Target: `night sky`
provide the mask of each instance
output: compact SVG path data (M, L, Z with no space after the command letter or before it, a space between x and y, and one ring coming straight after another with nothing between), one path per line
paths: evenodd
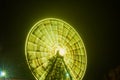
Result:
M118 27L120 26L120 22L119 20L120 14L118 13L120 9L118 7L118 1L114 0L101 0L97 1L89 0L90 1L81 0L77 1L73 0L59 0L61 1L53 0L48 0L50 1L42 0L27 0L18 0L20 1L16 0L15 1L11 0L0 0L0 70L4 68L5 69L7 73L7 77L12 77L29 79L33 80L34 79L29 69L28 68L25 58L25 50L24 52L25 40L27 35L31 27L38 21L45 18L57 18L61 19L65 21L74 27L78 32L82 38L84 42L87 51L88 63L87 69L86 73L84 77L84 80L102 80L105 74L106 74L112 69L120 65L120 55L118 47L119 41L118 39L119 31Z

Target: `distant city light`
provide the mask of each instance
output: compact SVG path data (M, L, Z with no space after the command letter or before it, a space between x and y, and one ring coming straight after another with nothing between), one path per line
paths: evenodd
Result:
M5 71L1 71L0 73L0 77L4 77L6 75Z

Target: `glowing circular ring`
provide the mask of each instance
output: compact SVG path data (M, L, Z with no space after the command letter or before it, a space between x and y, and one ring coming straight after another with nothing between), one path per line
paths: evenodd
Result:
M57 53L58 50L61 57L62 56L64 58L59 58L64 60L60 62L63 67L58 69L56 67L55 69L59 70L63 68L63 72L65 72L67 76L65 79L69 78L73 80L82 80L83 77L85 73L87 64L87 59L86 50L82 40L80 36L76 30L70 25L62 20L54 18L47 18L42 20L41 20L36 23L30 30L27 36L25 46L25 54L28 65L32 73L35 77L38 80L45 80L47 75L47 78L48 76L50 77L49 80L53 80L57 74L53 69L52 68L54 62L52 61L55 61ZM62 77L59 76L59 79L63 79L61 78L64 77L64 74L62 74ZM55 67L55 64L60 65L56 62L54 65ZM51 68L53 71L52 70L50 74L50 72ZM64 61L64 65L63 63ZM54 71L54 73L52 72ZM65 65L67 66L64 66ZM48 80L48 77L47 79Z

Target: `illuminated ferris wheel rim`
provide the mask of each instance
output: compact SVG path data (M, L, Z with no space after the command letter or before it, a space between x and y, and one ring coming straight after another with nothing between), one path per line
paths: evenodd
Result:
M41 20L40 19L37 23L36 22L30 30L27 36L25 44L25 54L26 52L26 45L29 35L30 37L30 32L31 34L34 30L35 28L36 30L37 25L42 22L48 20L54 20L59 21L63 23L68 25L69 26L76 32L77 36L79 36L79 37L82 42L82 44L85 50L85 56L86 54L86 49L83 43L83 41L80 36L80 34L78 34L78 33L71 25L64 21L60 19L54 18L46 18ZM87 55L86 58L87 59ZM87 61L88 60L86 60L86 61Z
M87 59L86 50L83 42L80 36L76 30L69 24L66 22L60 19L54 18L48 18L40 20L39 20L36 24L35 23L31 29L30 29L26 39L25 46L25 54L27 62L30 69L31 69L31 66L29 64L29 60L27 58L28 58L27 55L27 42L30 35L38 26L36 26L42 24L42 22L49 20L55 20L67 25L74 30L74 31L79 38L82 42L82 44L84 48L84 53L86 57L86 61L85 65L86 65L84 70L83 73L82 77L80 78L82 79L86 71L87 63ZM60 53L62 56L65 51L63 48L59 48ZM33 71L32 74L34 75L36 74L33 74ZM36 76L35 78L37 79Z
M83 41L80 36L80 34L78 34L78 32L69 24L61 19L53 18L47 18L40 20L36 23L33 25L33 27L29 30L26 40L25 45L31 32L36 28L38 24L44 21L49 20L54 20L59 21L65 24L66 24L72 28L77 34L78 37L79 35L80 40L83 42ZM86 53L86 48L85 50L85 55ZM86 47L84 46L83 46L84 48ZM85 44L81 44L83 45ZM26 48L26 45L25 46Z

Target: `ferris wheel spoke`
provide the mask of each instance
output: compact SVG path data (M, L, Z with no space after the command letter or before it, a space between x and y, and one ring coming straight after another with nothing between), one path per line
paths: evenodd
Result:
M44 53L43 51L41 55L40 52L35 52L31 51L28 53L32 54L33 53L35 57L28 55L28 57L32 60L36 59L37 58L41 59L44 58L50 58L54 56L55 55L46 54L48 55L44 54Z
M48 40L49 43L53 44L53 41L49 33L50 32L50 29L48 28L49 29L45 28L44 32L46 33L46 40ZM46 27L46 26L45 26Z

